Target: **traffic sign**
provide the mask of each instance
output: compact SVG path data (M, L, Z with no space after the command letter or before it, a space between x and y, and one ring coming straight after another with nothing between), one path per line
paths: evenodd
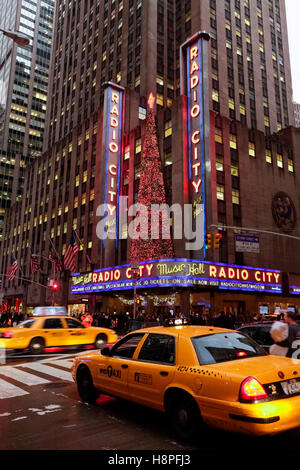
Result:
M235 252L239 252L260 253L260 242L259 237L250 235L240 235L236 234L235 237Z

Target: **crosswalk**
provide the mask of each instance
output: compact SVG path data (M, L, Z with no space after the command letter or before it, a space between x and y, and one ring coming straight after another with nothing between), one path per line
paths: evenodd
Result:
M71 371L73 360L78 354L63 356L45 359L35 362L26 362L16 365L4 365L0 366L0 399L6 399L30 394L30 388L39 385L45 385L55 381L73 382Z

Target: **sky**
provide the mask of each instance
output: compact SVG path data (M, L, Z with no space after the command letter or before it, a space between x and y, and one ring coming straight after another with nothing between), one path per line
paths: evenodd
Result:
M286 6L287 19L288 29L289 43L290 57L292 76L293 96L293 100L298 103L300 103L300 58L299 45L300 33L299 29L300 7L300 0L285 0Z

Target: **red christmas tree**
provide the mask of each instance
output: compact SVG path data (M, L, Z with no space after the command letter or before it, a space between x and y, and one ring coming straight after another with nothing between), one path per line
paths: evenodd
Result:
M131 263L154 259L169 258L174 257L173 242L171 237L167 238L162 234L170 232L170 226L168 214L162 217L160 213L159 222L154 229L158 231L155 238L152 237L153 233L153 228L151 224L152 214L151 207L153 204L157 205L166 204L165 190L157 140L155 118L152 109L147 113L146 124L146 129L143 147L141 163L141 173L139 186L137 203L147 207L147 216L143 212L137 211L137 216L140 222L135 224L135 231L140 234L141 238L132 239L130 258Z

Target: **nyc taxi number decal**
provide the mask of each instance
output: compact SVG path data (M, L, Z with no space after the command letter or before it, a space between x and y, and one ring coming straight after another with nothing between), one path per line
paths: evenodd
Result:
M152 385L152 375L145 374L141 373L136 373L135 372L134 377L135 382L148 385Z

